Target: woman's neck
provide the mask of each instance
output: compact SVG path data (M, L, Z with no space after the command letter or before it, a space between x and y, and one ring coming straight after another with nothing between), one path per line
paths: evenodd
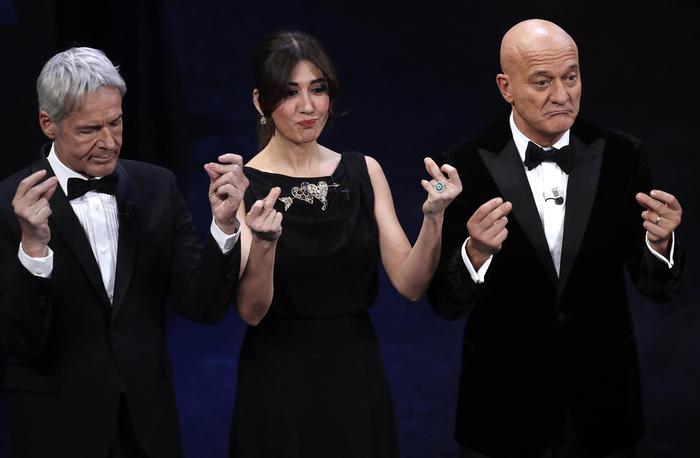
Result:
M261 164L264 168L274 172L292 176L307 177L325 175L323 168L325 148L320 145L316 142L312 142L303 144L297 144L273 135L269 143L259 154L261 160Z

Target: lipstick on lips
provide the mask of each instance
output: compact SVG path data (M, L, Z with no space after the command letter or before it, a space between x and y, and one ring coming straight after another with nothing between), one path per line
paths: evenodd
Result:
M301 127L308 128L312 127L317 123L317 119L307 119L303 120L298 122L298 123Z

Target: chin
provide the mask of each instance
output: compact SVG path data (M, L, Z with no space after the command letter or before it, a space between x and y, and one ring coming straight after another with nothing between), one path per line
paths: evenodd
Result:
M307 144L312 143L317 141L319 137L320 136L315 134L313 135L308 135L300 137L297 141L298 144Z
M555 122L548 123L545 130L550 136L554 137L558 136L562 134L566 131L571 128L575 120L571 118L564 118L555 121Z
M88 176L95 177L101 177L109 175L115 171L116 165L116 160L114 162L97 166L92 166L86 169L85 172Z

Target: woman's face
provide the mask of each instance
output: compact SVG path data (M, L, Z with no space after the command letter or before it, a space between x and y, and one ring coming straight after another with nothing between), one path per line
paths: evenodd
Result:
M327 82L319 69L313 64L306 60L302 60L296 66L289 81L286 95L278 107L272 112L271 116L276 127L276 134L296 144L302 144L316 141L320 135L328 118L330 102Z

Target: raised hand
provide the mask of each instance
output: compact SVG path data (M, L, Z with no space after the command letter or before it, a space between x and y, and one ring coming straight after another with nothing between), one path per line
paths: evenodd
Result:
M282 230L281 224L283 217L282 213L275 210L273 207L281 192L280 187L273 187L264 199L256 201L251 207L245 218L246 224L256 238L263 241L272 242L276 241L281 236Z
M14 212L19 221L21 232L21 240L22 248L26 254L32 257L44 257L48 255L48 246L51 236L48 220L52 212L49 202L55 191L58 183L56 177L51 177L42 182L41 181L47 173L44 169L27 177L20 182L12 202Z
M224 233L231 234L238 230L238 222L236 218L236 214L248 185L248 181L243 172L243 162L241 156L229 152L218 157L219 163L208 163L203 166L210 178L209 196L212 212L217 225Z
M637 193L636 198L637 202L646 209L642 212L643 226L647 232L647 237L653 248L661 254L668 256L670 250L669 243L673 232L679 225L681 221L682 211L681 205L673 195L660 190L652 190L649 195L644 193Z
M490 200L479 207L468 221L467 228L470 237L466 248L467 254L474 268L478 270L490 256L500 251L502 244L507 239L508 231L506 227L508 220L507 215L512 211L512 204L509 202L504 202L502 198L498 197Z
M421 180L421 185L427 191L428 196L423 206L423 213L427 216L432 216L443 213L446 208L462 190L462 185L457 170L451 166L445 163L440 169L430 157L424 159L425 168L432 180Z

